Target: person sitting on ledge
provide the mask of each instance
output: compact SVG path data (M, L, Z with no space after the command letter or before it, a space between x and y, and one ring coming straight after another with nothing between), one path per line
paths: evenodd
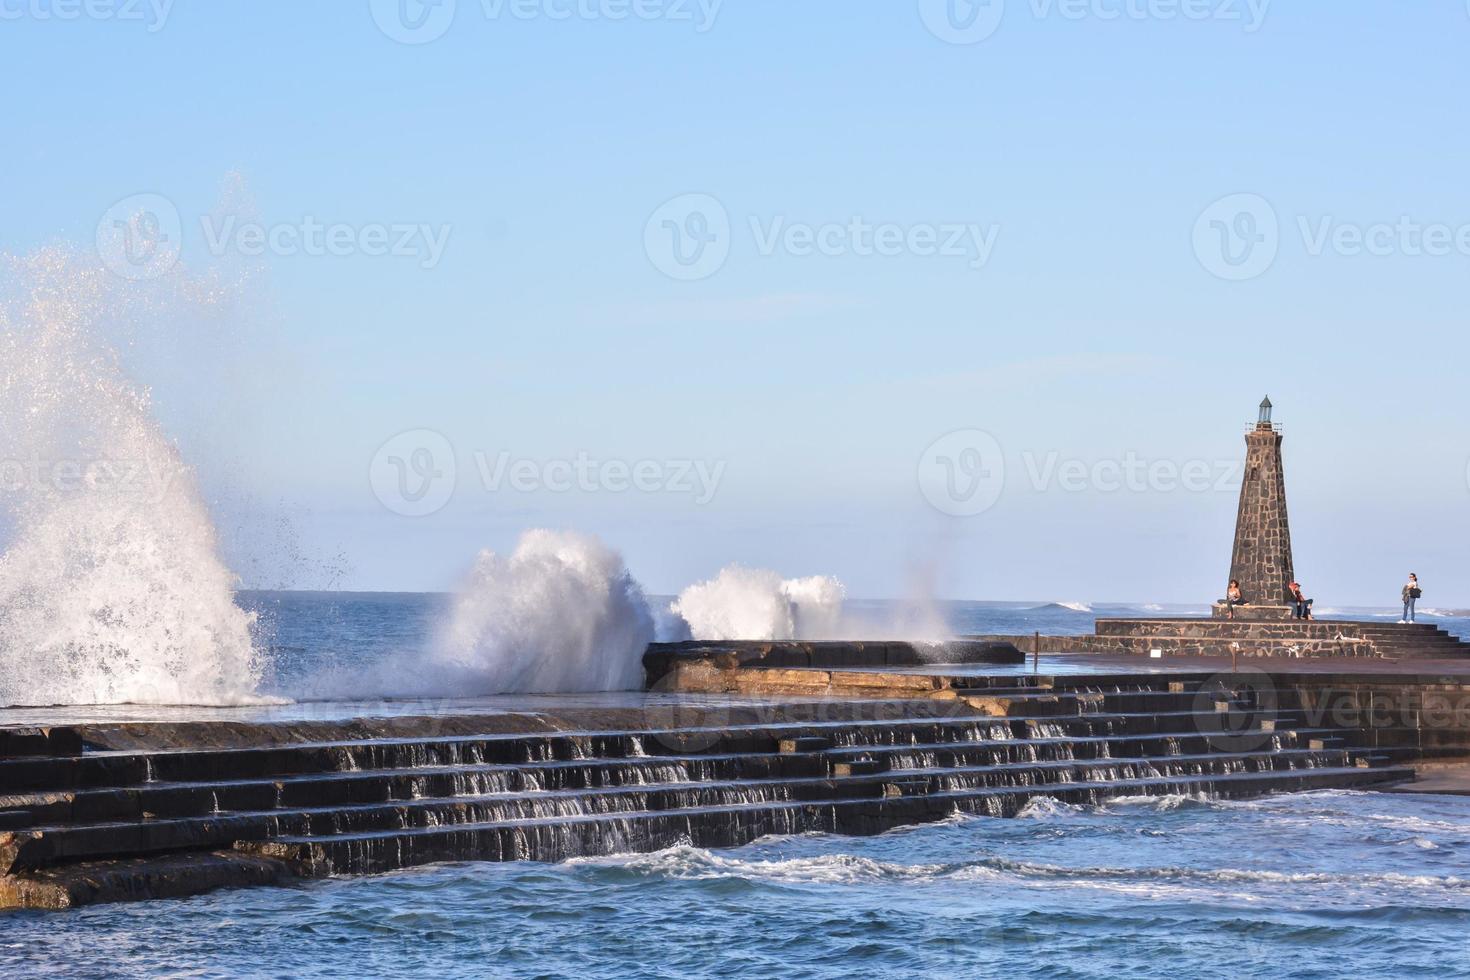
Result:
M1416 574L1410 573L1408 580L1402 591L1402 597L1404 605L1404 615L1399 623L1414 623L1416 614L1416 602L1423 595Z
M1295 619L1310 620L1314 618L1312 614L1312 607L1314 600L1306 598L1299 583L1294 581L1290 583L1289 590L1293 603Z
M1243 598L1240 586L1238 580L1232 579L1227 590L1226 601L1228 612L1227 618L1233 620L1234 618L1234 610L1236 606L1243 606L1247 604L1246 600Z

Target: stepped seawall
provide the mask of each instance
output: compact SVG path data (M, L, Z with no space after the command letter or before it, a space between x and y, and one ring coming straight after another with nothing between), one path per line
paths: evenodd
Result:
M973 642L937 651L905 644L685 644L651 647L645 660L651 690L643 694L537 700L534 706L453 703L378 717L272 720L268 716L36 725L0 728L0 907L62 908L334 875L373 873L447 860L541 860L658 849L686 840L702 847L736 846L766 835L816 831L863 835L958 814L1012 816L1038 795L1093 805L1117 796L1181 794L1231 798L1318 788L1371 788L1411 782L1417 764L1470 757L1470 670L1464 675L1102 670L1081 659L1033 673L1006 644Z

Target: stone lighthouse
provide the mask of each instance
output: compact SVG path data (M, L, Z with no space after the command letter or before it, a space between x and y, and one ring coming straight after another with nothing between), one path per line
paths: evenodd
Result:
M1248 605L1237 611L1236 616L1250 619L1290 619L1289 585L1295 578L1285 490L1281 446L1283 438L1280 427L1272 422L1272 405L1268 397L1261 403L1257 423L1246 434L1247 449L1229 578L1238 580Z

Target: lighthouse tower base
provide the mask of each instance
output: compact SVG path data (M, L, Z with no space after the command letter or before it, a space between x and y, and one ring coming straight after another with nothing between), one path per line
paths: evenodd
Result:
M1237 620L1261 622L1286 621L1294 618L1294 607L1289 605L1251 605L1235 606L1233 619ZM1231 619L1230 608L1225 602L1215 602L1212 607L1212 618L1218 620Z

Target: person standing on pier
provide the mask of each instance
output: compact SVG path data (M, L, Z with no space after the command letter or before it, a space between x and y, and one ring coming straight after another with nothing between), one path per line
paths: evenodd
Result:
M1415 623L1417 599L1421 597L1422 593L1416 574L1410 573L1408 580L1402 591L1402 598L1404 606L1404 613L1400 623Z

